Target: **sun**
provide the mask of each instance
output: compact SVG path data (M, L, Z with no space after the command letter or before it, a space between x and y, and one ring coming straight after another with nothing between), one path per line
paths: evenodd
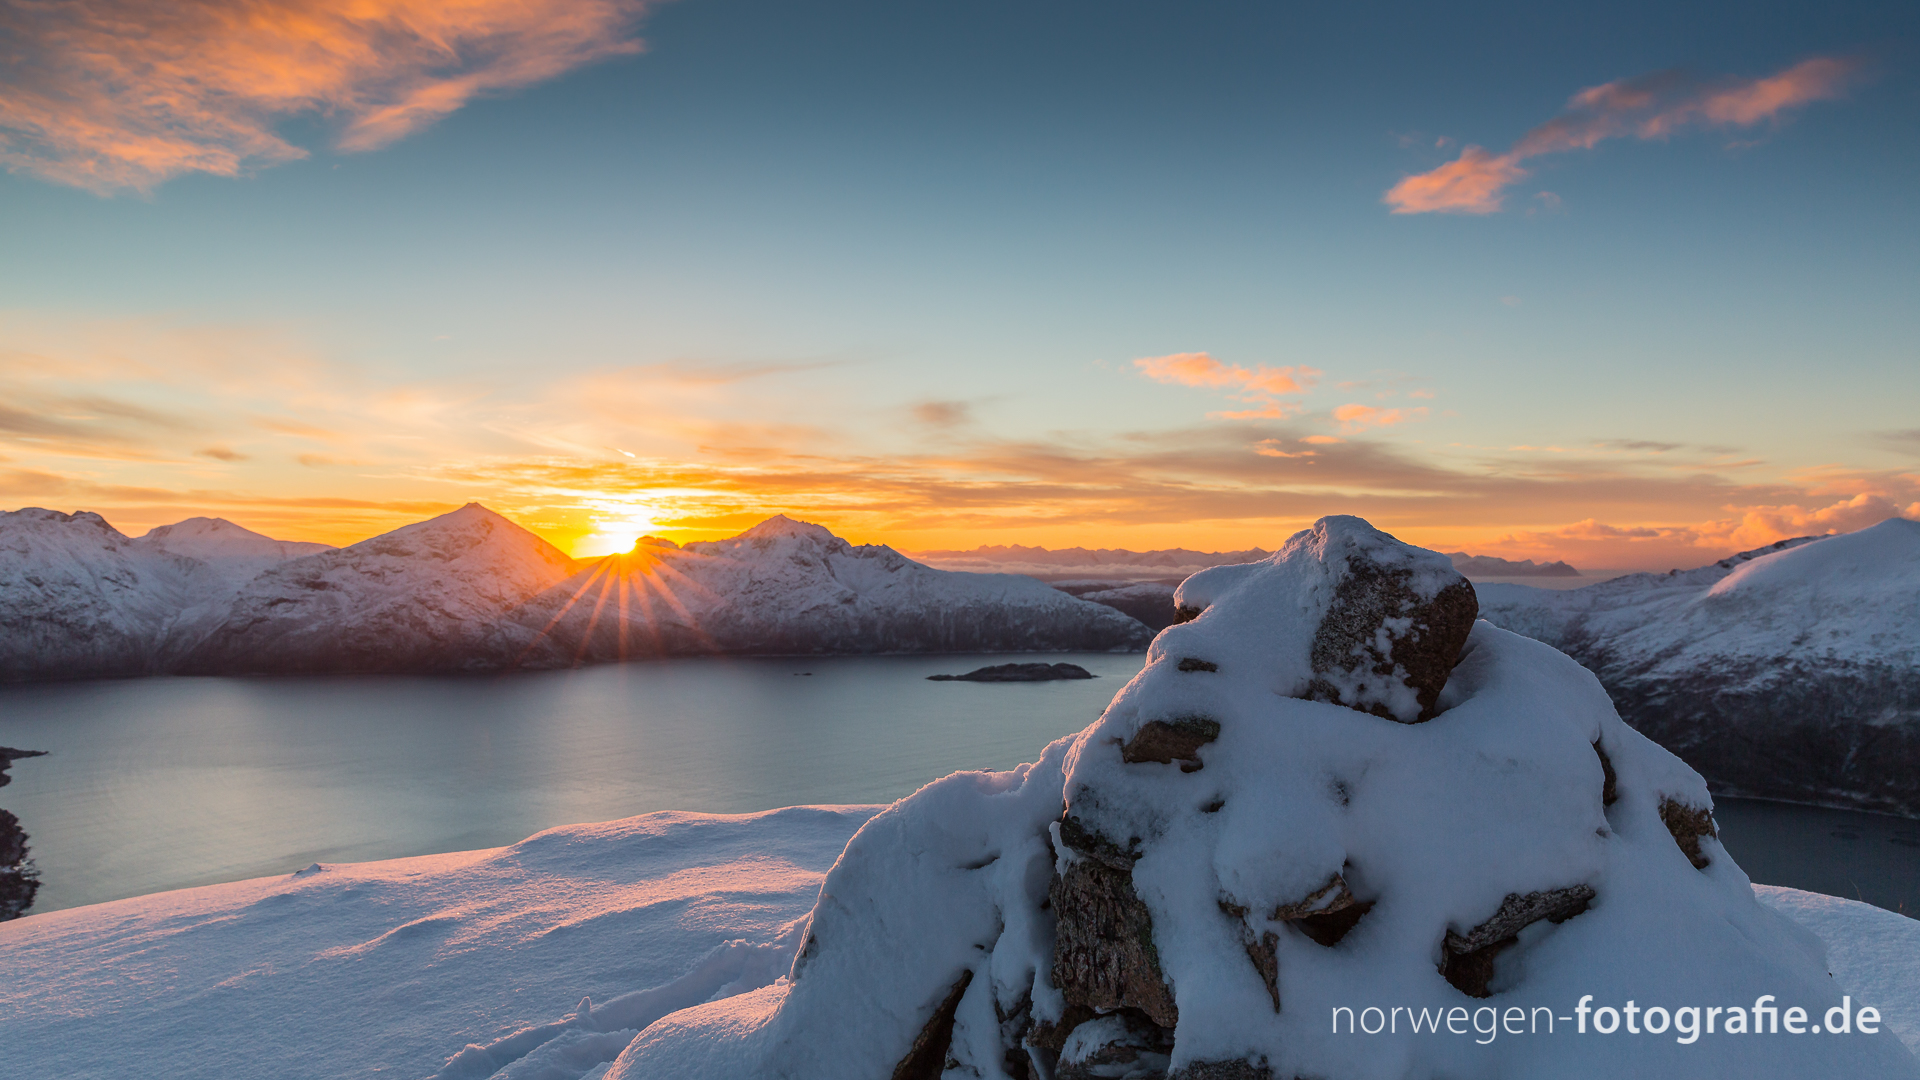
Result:
M649 534L656 527L650 517L632 514L616 518L597 518L594 531L577 538L572 547L573 558L593 558L630 551L641 537Z

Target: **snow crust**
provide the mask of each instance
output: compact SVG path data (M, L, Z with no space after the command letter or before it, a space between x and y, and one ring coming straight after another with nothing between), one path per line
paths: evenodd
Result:
M509 848L321 868L307 873L185 890L32 916L0 926L0 1073L7 1080L115 1080L133 1073L152 1080L226 1080L234 1076L427 1077L475 1070L477 1075L577 1080L601 1077L637 1027L650 1038L697 1027L718 1049L754 1029L793 988L746 963L774 952L781 975L827 870L855 830L881 807L805 807L738 817L668 814L552 830ZM1820 937L1837 992L1876 1006L1906 1045L1920 1048L1920 922L1849 900L1757 885L1760 900ZM677 1080L747 1080L752 1061L717 1058L712 1068L670 1074ZM1697 1054L1685 1076L1712 1077ZM581 997L591 997L590 1024L581 1022ZM733 957L746 977L728 982Z
M817 896L822 876L852 834L879 806L797 807L742 817L669 813L550 830L506 848L367 863L166 893L27 917L0 925L0 1079L231 1080L235 1077L535 1077L574 1080L613 1060L638 1031L673 1011L768 984L790 966L800 923Z

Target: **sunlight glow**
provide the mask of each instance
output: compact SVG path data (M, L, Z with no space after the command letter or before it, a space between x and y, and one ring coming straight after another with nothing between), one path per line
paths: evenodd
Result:
M622 517L595 517L593 531L578 538L572 546L571 554L575 558L594 558L631 551L641 537L647 535L655 528L650 507L631 506L620 508Z

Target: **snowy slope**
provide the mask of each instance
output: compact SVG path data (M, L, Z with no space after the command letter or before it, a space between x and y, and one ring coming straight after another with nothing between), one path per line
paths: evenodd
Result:
M1480 591L1483 618L1562 648L1598 674L1627 720L1689 761L1725 793L1781 798L1920 816L1920 522L1892 519L1853 534L1789 541L1683 573L1633 575L1577 590L1555 592L1516 585L1486 585Z
M0 515L0 681L49 678L76 678L149 674L156 669L160 641L175 615L189 603L189 587L199 563L140 546L93 513L65 514L36 507Z
M597 1075L653 1018L715 998L753 1002L752 988L783 972L797 943L791 927L815 902L824 874L854 831L880 808L872 806L801 808L737 817L669 813L549 831L509 848L322 868L315 872L198 888L39 915L0 926L0 1080L120 1080L225 1080L245 1076L353 1078L509 1077L568 1080ZM1821 937L1838 991L1879 1008L1889 1029L1920 1051L1920 922L1852 901L1762 886L1760 899ZM471 1043L490 1048L447 1065ZM576 1008L583 996L595 1003L584 1023Z
M755 654L1142 649L1152 635L1144 625L1109 607L1078 600L1026 576L935 571L880 545L853 546L822 527L776 515L734 538L686 546L643 545L630 555L609 557L549 592L515 616L528 644L521 647L525 666L545 666L635 656L717 652Z
M346 547L283 562L250 581L232 601L229 616L184 656L177 669L184 673L379 671L448 671L496 668L501 664L483 645L493 628L512 611L572 573L572 561L551 544L477 503Z
M173 524L155 528L133 542L136 548L201 561L236 589L261 572L287 560L334 550L331 546L317 543L277 540L220 518L195 517Z
M823 874L851 835L879 807L821 807L734 817L671 813L549 830L512 847L362 864L174 892L34 916L0 925L0 1080L44 1080L49 1077L229 1080L239 1077L428 1077L470 1043L484 1044L572 1013L583 997L592 996L595 1016L620 1035L600 1052L610 1061L639 1028L666 1011L700 1003L723 988L746 989L773 980L791 961L790 925L812 906ZM484 1078L496 1072L471 1052L451 1075ZM620 994L664 986L660 993L615 1001Z

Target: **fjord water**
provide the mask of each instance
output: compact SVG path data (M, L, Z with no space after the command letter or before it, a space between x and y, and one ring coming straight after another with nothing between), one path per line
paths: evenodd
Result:
M927 681L925 676L1036 657L983 655L674 660L502 677L159 678L0 688L0 744L51 752L18 762L0 800L27 828L44 882L36 912L207 883L290 872L313 862L351 862L510 844L546 827L666 810L741 813L805 803L888 802L956 769L1005 768L1033 759L1049 740L1081 730L1140 667L1142 654L1064 654L1044 658L1080 664L1098 679L1005 685ZM1920 821L1723 798L1716 807L1726 844L1755 880L1858 898L1911 914L1920 910Z

